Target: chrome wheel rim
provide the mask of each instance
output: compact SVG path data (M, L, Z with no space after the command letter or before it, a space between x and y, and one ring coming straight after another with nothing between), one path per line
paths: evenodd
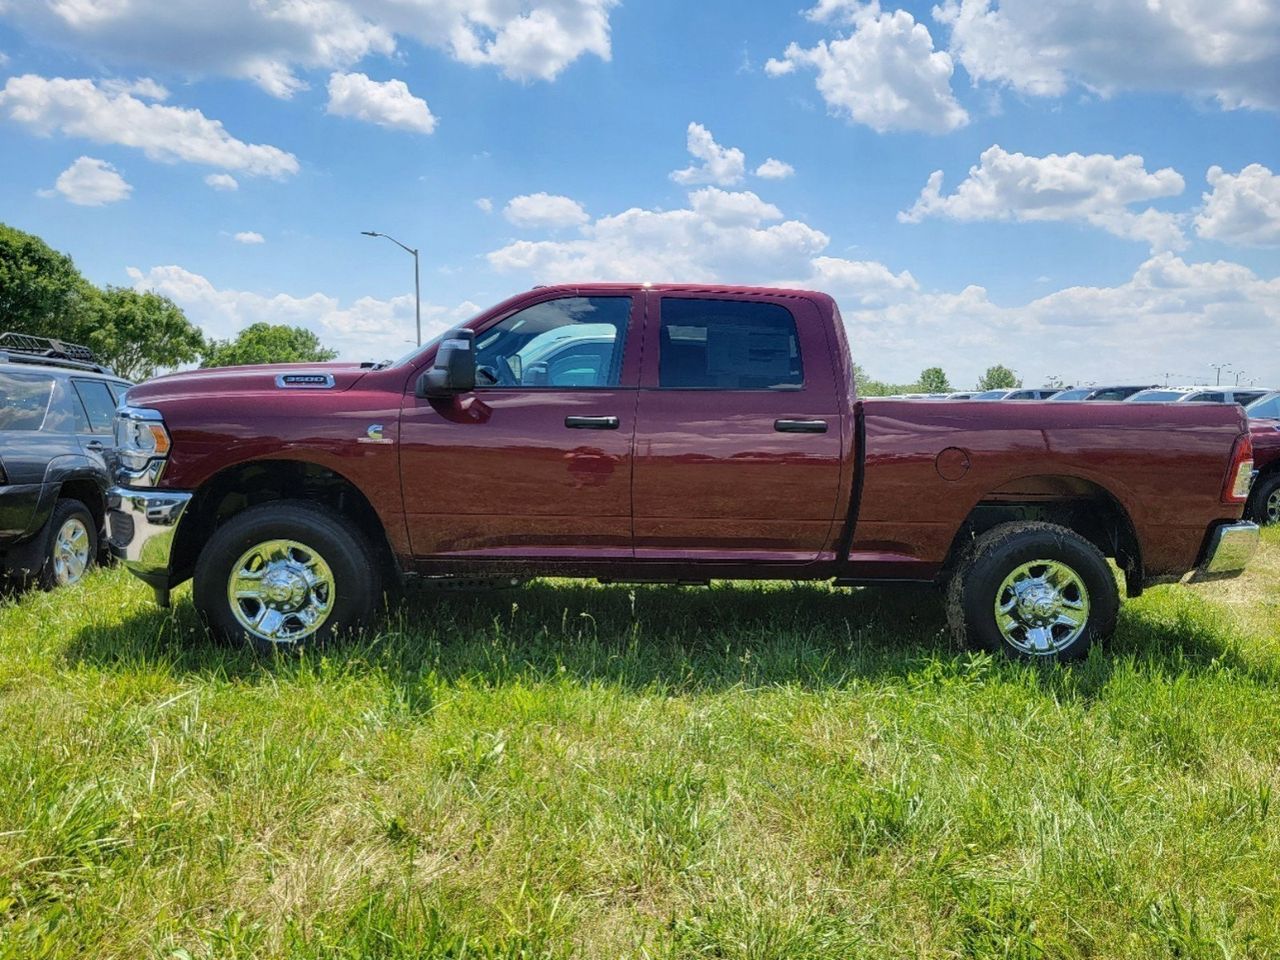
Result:
M1074 643L1087 628L1090 611L1089 593L1081 577L1069 566L1056 560L1034 560L1018 567L1007 576L998 590L994 607L996 624L1004 640L1016 649L1030 656L1052 656Z
M58 585L68 585L79 581L83 576L88 566L90 557L90 539L88 530L81 519L74 517L66 520L55 536L52 556L54 579Z
M1266 502L1264 513L1264 524L1280 524L1280 488L1278 488L1271 493Z
M248 549L233 566L228 579L228 598L232 612L240 626L253 637L275 644L286 645L295 644L315 634L331 615L336 595L335 579L327 562L312 548L295 540L268 540Z

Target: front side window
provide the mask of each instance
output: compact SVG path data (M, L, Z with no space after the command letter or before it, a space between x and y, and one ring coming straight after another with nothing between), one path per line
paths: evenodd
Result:
M803 385L803 371L795 319L791 312L778 304L747 301L667 298L662 299L659 356L659 388L672 389L763 390L797 388Z
M52 396L54 381L52 377L33 374L0 373L0 431L39 431L44 424Z
M477 388L514 387L551 389L615 387L619 385L626 333L631 313L631 297L572 297L543 302L521 310L480 334L476 340Z

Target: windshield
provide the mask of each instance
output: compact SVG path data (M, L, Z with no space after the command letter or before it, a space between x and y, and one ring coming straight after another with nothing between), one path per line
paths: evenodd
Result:
M996 400L1003 399L1010 391L1002 389L986 391L975 395L970 399L981 400Z
M1061 391L1048 399L1055 401L1076 401L1085 399L1092 391L1091 389L1074 389Z
M1262 397L1246 407L1246 414L1252 419L1280 419L1280 393Z
M1180 400L1185 394L1183 391L1169 390L1154 390L1148 390L1140 391L1128 398L1129 402L1163 402Z

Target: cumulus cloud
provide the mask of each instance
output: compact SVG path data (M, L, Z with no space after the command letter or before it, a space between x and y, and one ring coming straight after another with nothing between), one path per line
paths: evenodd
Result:
M437 122L426 101L413 95L406 84L398 79L382 82L372 80L363 73L335 73L331 75L328 85L329 100L326 111L333 115L351 117L385 127L401 129L426 134L433 133Z
M234 240L240 244L251 245L259 245L265 243L265 239L261 233L254 231L242 231L234 234Z
M553 228L579 226L588 222L591 218L580 204L568 197L541 192L535 194L518 196L510 200L505 207L503 213L507 220L515 225L528 228L545 227Z
M765 73L776 78L802 68L817 71L816 86L831 111L882 133L889 131L918 131L937 134L949 132L969 123L968 113L957 102L950 87L954 65L949 53L935 50L931 33L907 11L881 12L878 3L863 4L826 0L808 12L814 20L840 20L853 25L851 34L805 48L793 42L787 48L783 57L768 60Z
M218 173L207 175L204 179L204 183L214 189L220 191L229 192L238 190L239 185L235 178L227 174Z
M687 150L699 162L671 173L670 178L677 183L684 185L715 184L722 186L736 185L743 180L745 173L745 154L737 147L725 148L716 142L711 132L701 124L695 122L689 124L687 131Z
M1041 158L1006 151L996 144L982 153L980 160L950 195L942 195L943 171L934 171L913 207L899 214L900 221L914 224L934 215L962 221L997 220L1083 222L1121 237L1149 243L1153 250L1176 249L1186 245L1177 215L1149 208L1138 213L1129 208L1135 203L1180 195L1186 186L1182 176L1170 168L1147 172L1142 157L1133 154L1118 158L1105 154L1051 154Z
M42 136L57 134L140 149L151 159L166 162L187 162L279 178L298 172L298 160L291 154L271 145L246 143L231 136L221 122L208 118L198 110L148 102L134 93L84 79L47 78L29 74L9 78L0 92L0 114Z
M306 87L298 69L345 70L369 55L393 55L401 37L441 49L463 64L490 66L517 80L551 80L579 57L590 54L608 60L611 54L609 13L618 0L421 0L371 3L358 0L293 0L287 3L265 3L258 0L43 0L25 0L21 3L0 4L0 14L30 35L76 49L105 62L192 75L222 74L251 80L273 95L287 98Z
M302 326L316 333L325 344L340 351L341 358L355 360L382 359L403 355L414 335L414 299L412 294L385 300L366 296L344 306L337 298L318 292L300 297L279 293L273 295L218 287L207 278L177 265L156 266L146 271L130 267L128 273L136 290L153 290L173 299L208 336L226 339L254 322ZM424 302L422 309L424 338L438 334L479 311L475 304L466 302L450 308Z
M1198 236L1241 246L1280 246L1280 177L1261 164L1252 163L1235 175L1224 172L1221 167L1213 166L1207 171L1207 179L1213 190L1203 194L1204 205L1194 220Z
M1225 2L1221 0L1112 0L1106 4L1090 0L1002 0L947 0L934 10L934 17L951 28L951 51L974 80L993 82L1032 96L1062 96L1074 83L1105 95L1124 90L1174 92L1200 98L1213 97L1223 108L1280 108L1280 5L1270 2Z
M120 201L128 198L133 189L109 162L86 156L81 156L59 175L55 183L54 191L73 204L85 206L100 206Z
M764 179L783 179L791 177L795 172L794 167L790 164L774 158L768 158L755 169L755 176Z
M791 275L807 271L809 258L827 247L828 236L798 221L784 220L781 211L752 193L732 193L709 187L691 193L687 209L663 211L634 208L584 224L581 238L562 241L517 241L488 254L490 264L500 271L523 271L541 282L605 280L653 280L708 282Z

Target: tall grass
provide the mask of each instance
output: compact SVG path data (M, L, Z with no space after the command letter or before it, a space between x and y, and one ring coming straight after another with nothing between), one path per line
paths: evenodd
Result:
M152 608L146 588L113 569L68 592L17 596L0 604L0 958L129 958L988 957L1268 957L1280 954L1280 827L1274 795L1280 754L1280 536L1271 533L1257 573L1237 584L1158 589L1125 606L1115 644L1070 667L1011 664L951 647L930 590L841 591L784 584L685 590L540 582L516 591L469 594L418 591L364 641L272 662L208 642L183 590L172 613Z

